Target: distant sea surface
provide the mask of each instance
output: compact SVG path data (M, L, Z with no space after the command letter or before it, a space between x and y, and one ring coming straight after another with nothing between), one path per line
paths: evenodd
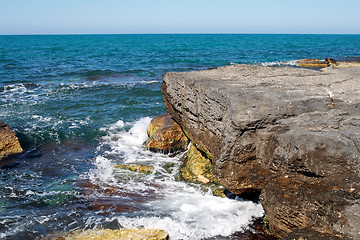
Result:
M253 220L263 216L263 210L260 204L242 200L224 199L212 196L209 189L181 181L179 174L180 158L147 151L142 144L147 140L146 129L152 117L166 111L160 89L163 74L170 71L196 71L239 63L266 65L303 58L339 58L360 56L360 35L309 35L175 34L163 35L72 35L0 36L0 120L8 124L17 134L24 149L23 153L0 168L0 239L34 239L50 234L54 235L76 229L103 228L132 228L141 227L165 229L172 239L243 239L241 233L254 231L250 226ZM112 166L120 163L154 165L154 173L146 175L113 168ZM266 239L260 236L252 239Z

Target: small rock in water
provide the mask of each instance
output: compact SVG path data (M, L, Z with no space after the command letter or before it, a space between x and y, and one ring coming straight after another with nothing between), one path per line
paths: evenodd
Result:
M18 140L18 139L15 134L9 127L9 126L1 121L0 122L0 160L9 156L20 153L23 151Z
M327 67L334 63L334 61L331 61L327 59L324 61L322 61L318 59L300 59L302 60L297 60L296 62L299 67L312 68L322 68Z
M158 152L156 151L165 152L170 152L183 151L187 149L188 144L188 140L181 128L180 125L175 122L169 114L163 114L154 118L151 122L148 128L147 132L149 136L149 139L147 143L147 148L153 151Z

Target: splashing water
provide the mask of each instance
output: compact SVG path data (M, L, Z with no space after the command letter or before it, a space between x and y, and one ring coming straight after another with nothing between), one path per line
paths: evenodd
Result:
M89 221L100 227L105 222L117 222L121 226L127 228L137 228L141 227L162 229L168 232L172 239L202 239L220 235L227 236L246 229L254 217L261 217L264 213L260 204L241 200L234 200L212 196L209 192L203 192L197 184L188 184L179 180L180 156L175 157L151 152L145 149L143 145L147 138L144 134L151 118L143 118L132 124L119 121L108 127L108 134L104 138L98 149L101 154L95 158L95 169L89 174L91 181L95 184L114 187L120 189L130 195L141 194L146 200L138 204L142 205L139 210L128 214L117 213L105 219L91 217ZM111 166L120 163L154 165L154 172L148 175L130 172L126 170L115 170ZM132 125L128 132L124 129Z

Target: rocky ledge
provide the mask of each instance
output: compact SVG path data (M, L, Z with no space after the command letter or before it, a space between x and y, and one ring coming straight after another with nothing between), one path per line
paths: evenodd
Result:
M259 194L271 230L276 236L286 239L296 239L300 238L317 239L321 236L325 236L329 239L359 239L360 233L360 74L360 68L346 68L330 67L318 70L290 67L266 67L251 65L235 65L206 71L179 73L168 73L164 75L162 89L165 105L172 118L181 126L187 136L202 154L211 160L213 173L223 186L235 194Z
M119 230L103 229L94 230L88 229L90 230L79 230L66 234L63 236L53 236L49 235L41 239L44 240L87 240L91 239L96 240L130 240L128 239L135 240L168 240L169 238L168 234L164 230L150 229L117 229Z
M9 127L9 126L1 121L0 122L0 160L9 156L20 153L23 151L18 140L18 139L15 134Z

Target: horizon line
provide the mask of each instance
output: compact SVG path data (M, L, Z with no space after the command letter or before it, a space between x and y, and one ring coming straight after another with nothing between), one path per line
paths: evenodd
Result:
M261 33L255 33L257 32L251 33L217 33L213 32L205 33L193 33L189 32L189 33L185 32L183 33L179 32L176 32L172 33L36 33L4 34L0 33L0 36L40 36L61 35L243 35L296 35L360 35L360 33L265 33L267 32Z

